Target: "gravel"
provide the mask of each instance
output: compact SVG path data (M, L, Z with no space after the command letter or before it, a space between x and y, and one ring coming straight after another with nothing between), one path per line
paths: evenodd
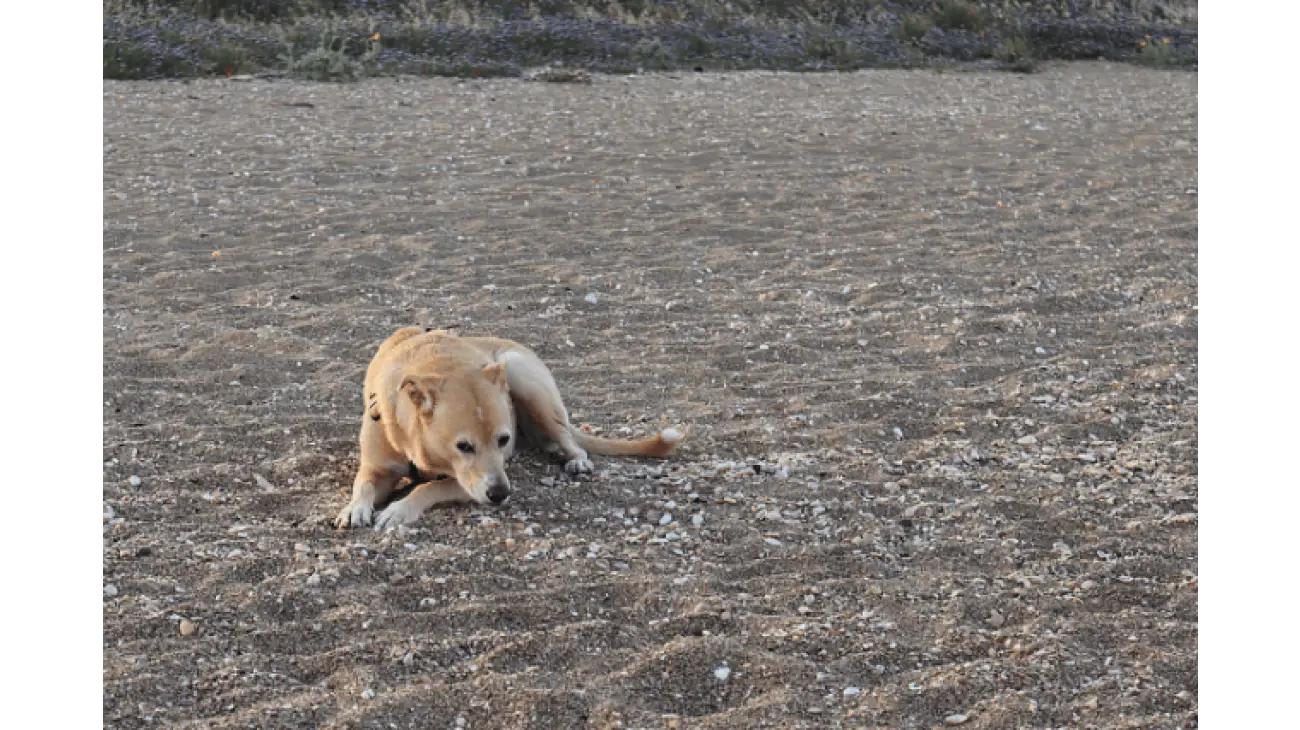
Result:
M959 712L975 727L1189 727L1197 721L1197 472L1196 77L1112 64L1049 65L1039 76L887 71L816 76L772 73L596 76L590 85L382 78L342 86L266 80L104 84L104 727L173 727L450 727L647 727L938 727ZM603 457L581 482L529 451L508 465L515 494L503 508L449 506L391 534L329 527L354 478L364 367L377 342L408 323L511 337L532 345L555 372L574 420L612 433L690 427L679 453L662 462ZM182 637L172 614L202 628Z

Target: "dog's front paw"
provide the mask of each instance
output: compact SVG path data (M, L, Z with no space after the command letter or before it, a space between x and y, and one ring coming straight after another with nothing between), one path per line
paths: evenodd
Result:
M334 523L336 528L341 529L370 525L373 514L373 504L367 501L352 501L341 510L335 519Z
M404 499L393 503L383 510L375 519L375 530L382 530L413 523L420 517L421 511L412 507L408 500Z
M594 464L589 460L585 458L572 459L566 463L564 468L569 474L574 475L590 473L594 470Z

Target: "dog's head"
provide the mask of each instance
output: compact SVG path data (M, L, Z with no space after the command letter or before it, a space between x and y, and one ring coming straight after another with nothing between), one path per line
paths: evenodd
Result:
M510 495L510 484L504 468L505 459L512 452L515 430L504 365L495 363L482 368L459 368L446 372L406 375L401 384L397 407L398 421L410 437L411 451L408 455L419 471L427 475L451 473L475 501L484 504L501 504Z

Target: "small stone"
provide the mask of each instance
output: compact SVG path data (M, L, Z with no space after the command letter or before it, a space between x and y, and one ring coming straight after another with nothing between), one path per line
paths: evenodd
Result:
M1043 356L1047 355L1047 350L1040 346L1035 348L1035 354L1040 355L1038 356Z
M551 477L544 477L539 480L539 482L542 486L549 487L555 487L555 479Z
M671 513L666 513L660 518L659 523L661 526L665 526L673 522L673 517Z
M731 673L731 668L725 666L716 667L713 673L715 677L718 681L726 681L729 677Z
M361 697L368 700L372 700L376 695L375 691L371 688L367 688L361 692Z
M588 304L594 305L598 303L598 298L597 294L593 293L588 293L584 299Z
M306 580L306 584L309 586L318 586L321 582L321 576L317 573L312 573Z
M843 695L847 697L857 696L861 694L861 689L857 687L852 686L846 687L843 691Z
M893 427L892 431L893 435L896 440L902 440L904 437L904 433L901 428L897 427Z
M969 717L965 714L955 714L945 717L944 723L948 726L957 726L965 724L969 721Z
M1021 437L1017 439L1017 444L1022 445L1034 445L1038 443L1037 437L1031 434Z
M1000 612L992 611L987 621L990 626L996 629L1002 627L1005 623L1005 617Z
M118 589L116 585L111 583L103 585L103 593L104 597L109 598L114 597L118 595Z
M765 543L769 545L775 546L779 546L783 544L780 540L772 537L765 538Z
M704 517L702 513L698 513L693 515L691 519L692 524L696 527L702 526L704 522Z
M142 482L141 478L135 475L131 475L128 480L131 487L137 487L141 486Z
M197 631L197 626L191 621L187 619L182 619L179 623L179 631L182 636L189 636L193 634Z

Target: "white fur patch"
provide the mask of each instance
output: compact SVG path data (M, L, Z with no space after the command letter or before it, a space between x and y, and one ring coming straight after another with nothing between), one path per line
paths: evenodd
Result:
M591 473L594 469L594 464L586 458L579 458L568 461L565 465L565 470L570 474L575 475L587 473Z
M685 436L682 432L674 428L666 428L660 434L661 440L670 444L679 442Z
M358 527L371 524L373 512L373 496L369 499L353 500L340 511L335 521L335 526L341 529L349 527Z
M390 505L375 518L375 530L391 529L398 526L415 522L421 515L421 511L412 504L410 499L403 499Z

